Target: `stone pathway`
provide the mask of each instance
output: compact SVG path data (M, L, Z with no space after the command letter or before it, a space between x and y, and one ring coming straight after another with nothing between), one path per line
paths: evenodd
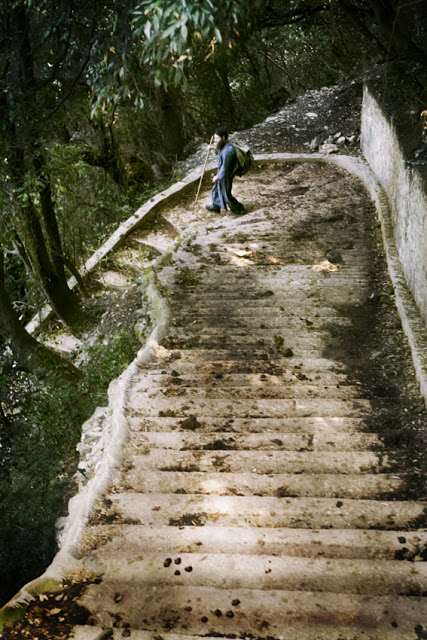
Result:
M381 278L381 266L370 231L370 201L362 186L344 171L330 165L305 163L263 168L236 185L236 195L249 207L244 217L201 215L205 223L191 243L180 246L170 263L157 270L158 286L168 303L170 318L168 334L157 347L154 360L140 366L130 389L126 411L131 430L120 470L94 511L83 536L81 558L73 577L90 581L78 602L91 612L85 623L75 626L70 637L76 640L95 640L128 637L138 640L186 640L203 637L298 640L415 640L427 637L427 563L426 496L422 450L417 454L412 433L401 424L418 425L424 418L420 402L412 393L404 345L395 349L396 319L392 307L382 316L388 286ZM162 214L176 228L184 199ZM189 223L191 204L182 218Z

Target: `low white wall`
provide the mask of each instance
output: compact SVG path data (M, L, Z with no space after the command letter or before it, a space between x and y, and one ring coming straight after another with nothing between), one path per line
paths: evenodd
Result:
M408 287L413 296L425 324L427 325L427 197L420 178L415 169L406 164L393 123L384 116L376 100L365 86L363 100L361 130L361 143L362 151L376 177L384 189L389 201L394 237L403 271Z

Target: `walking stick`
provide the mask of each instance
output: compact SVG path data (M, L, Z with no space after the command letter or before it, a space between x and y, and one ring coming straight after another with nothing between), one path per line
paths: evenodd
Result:
M209 144L206 157L201 176L194 204L196 204L198 199L203 178L207 163L210 151L210 147L213 141L214 137L215 136L212 136Z

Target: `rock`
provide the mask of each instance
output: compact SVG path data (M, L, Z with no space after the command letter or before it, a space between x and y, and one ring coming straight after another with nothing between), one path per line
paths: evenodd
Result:
M329 155L333 153L335 153L339 151L339 147L335 144L329 143L324 143L319 149L320 152Z

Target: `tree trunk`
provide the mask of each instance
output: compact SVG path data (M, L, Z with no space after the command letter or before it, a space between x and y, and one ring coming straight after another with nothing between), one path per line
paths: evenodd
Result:
M4 337L9 339L11 348L18 363L24 368L28 370L32 370L36 367L41 365L43 346L26 331L13 307L5 287L4 282L3 255L0 251L0 332Z
M24 233L23 239L31 261L32 269L54 311L72 331L78 334L81 330L84 319L84 315L67 283L65 274L58 275L50 258L36 208L30 198L27 203L21 208Z
M0 425L2 429L2 430L5 434L8 432L9 428L9 422L5 414L1 403L1 398L0 401ZM1 442L3 447L5 443L5 438L2 438Z
M14 131L14 152L10 159L10 172L15 184L26 196L26 201L21 204L17 203L19 234L22 241L31 266L31 270L54 311L74 333L80 333L84 320L84 315L67 283L57 224L50 191L50 183L45 183L42 188L40 194L46 238L43 233L43 228L35 205L25 189L25 181L28 174L26 167L26 157L23 150L33 159L37 154L38 144L33 140L26 140L25 147ZM30 163L33 169L35 160Z
M95 130L100 132L102 138L101 141L102 149L98 150L87 147L82 154L82 159L91 166L96 166L105 170L119 187L126 189L129 183L129 177L116 146L112 121L107 127L103 121L102 116L96 120L91 120L90 123Z
M29 195L25 184L28 177L34 177L34 167L38 178L42 177L43 159L35 131L28 127L18 127L16 121L11 117L9 124L9 133L11 138L10 173L15 185L27 199L19 208L23 242L30 261L32 270L54 311L74 333L79 333L83 322L83 314L72 292L67 285L58 229L50 191L50 183L45 181L40 192L42 213L44 217L46 237L45 238L37 210ZM28 13L26 3L17 3L11 14L19 44L19 66L18 73L22 95L29 98L36 87L33 56L34 50L31 45Z
M379 29L385 47L391 55L398 55L415 59L420 59L425 56L425 52L412 40L405 23L405 12L404 7L400 8L400 3L385 2L382 0L370 0L370 4L374 13L376 23ZM408 2L408 7L412 4Z
M59 280L66 282L65 266L67 266L76 279L80 290L83 296L88 299L89 295L77 269L64 254L60 237L52 196L50 176L45 171L44 163L40 155L36 155L34 162L38 177L42 184L40 192L40 197L43 227L43 231L46 238L46 244L52 266Z
M18 315L13 306L5 287L4 278L4 264L3 255L0 248L0 332L5 338L10 340L10 345L16 360L23 369L30 371L34 371L49 366L53 366L57 367L57 372L66 379L76 380L81 374L72 363L62 358L59 354L40 343L30 334L26 330L20 321Z
M217 61L215 66L216 72L220 80L223 91L224 101L225 124L228 128L232 129L235 123L235 111L232 93L230 85L224 56L220 56L222 57Z
M179 103L178 97L172 88L166 89L162 88L160 91L161 124L160 129L163 135L163 146L162 153L170 160L175 160L182 152L185 142L184 129L182 115L183 111Z

